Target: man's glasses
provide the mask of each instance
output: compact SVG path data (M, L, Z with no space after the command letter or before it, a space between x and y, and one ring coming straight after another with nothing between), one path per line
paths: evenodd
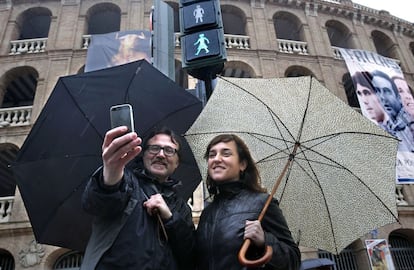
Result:
M162 149L166 156L170 157L174 156L177 152L177 149L173 148L174 147L166 146L162 147L159 145L148 145L147 148L148 152L155 155L159 153Z

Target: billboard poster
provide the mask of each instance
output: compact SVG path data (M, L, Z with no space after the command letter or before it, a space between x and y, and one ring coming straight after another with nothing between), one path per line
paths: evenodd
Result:
M394 264L392 258L387 241L384 239L367 239L369 240L365 240L367 251L369 257L370 265L372 270L395 270Z
M369 51L341 48L340 52L345 61L353 82L356 93L361 109L363 115L393 136L399 139L399 143L396 161L396 184L410 184L414 183L414 98L398 63L394 60Z
M144 59L151 63L151 32L143 30L131 30L129 31L124 31L93 35L91 36L91 40L88 48L85 67L85 72L93 71L110 67L120 65L139 60Z

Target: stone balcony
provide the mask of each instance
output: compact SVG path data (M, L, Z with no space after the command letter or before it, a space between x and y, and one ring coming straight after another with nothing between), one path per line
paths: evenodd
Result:
M25 126L30 124L31 117L32 111L32 106L20 106L22 107L0 108L0 128L19 126Z
M25 53L38 53L45 52L48 38L38 38L34 39L16 40L10 42L11 44L11 48L9 54L12 55L17 55Z
M0 197L0 223L4 223L9 222L10 218L11 214L12 216L12 211L14 200L14 196L8 196L6 197Z

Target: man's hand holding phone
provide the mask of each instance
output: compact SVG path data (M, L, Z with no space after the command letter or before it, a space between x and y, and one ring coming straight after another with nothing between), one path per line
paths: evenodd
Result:
M113 110L111 106L111 125L114 127L106 133L102 147L102 152L104 180L106 185L113 185L118 183L122 178L125 165L137 156L142 150L141 146L142 140L135 132L130 132L134 130L132 112L132 108L126 109L127 113L115 110ZM130 107L130 105L123 107Z

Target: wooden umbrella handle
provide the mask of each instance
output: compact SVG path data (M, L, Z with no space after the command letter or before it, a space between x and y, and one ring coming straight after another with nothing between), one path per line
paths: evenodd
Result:
M248 267L258 267L263 265L270 261L272 257L273 250L271 246L266 245L266 249L264 254L261 258L254 260L248 260L245 255L251 243L251 239L245 239L241 248L238 254L238 258L240 263L241 264ZM267 199L263 208L259 215L258 219L261 223L275 193L281 182L281 181L285 174L288 168L292 162L298 148L300 144L296 142L292 152L289 156L288 160L285 165L281 173L277 179L275 185L274 185L270 194Z
M251 239L245 239L241 248L238 254L238 258L240 263L245 266L250 267L259 267L265 264L271 260L272 256L273 250L271 246L266 246L266 249L264 254L261 258L254 260L250 260L246 258L246 253L251 243Z

